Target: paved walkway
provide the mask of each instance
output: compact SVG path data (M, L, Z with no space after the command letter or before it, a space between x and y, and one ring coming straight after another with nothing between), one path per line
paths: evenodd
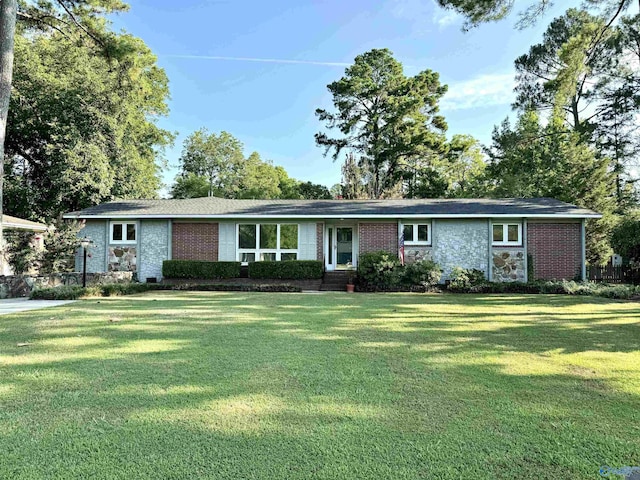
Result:
M31 310L40 309L62 305L75 302L75 300L30 300L26 298L14 298L12 299L4 299L0 300L0 315L2 315L14 313Z

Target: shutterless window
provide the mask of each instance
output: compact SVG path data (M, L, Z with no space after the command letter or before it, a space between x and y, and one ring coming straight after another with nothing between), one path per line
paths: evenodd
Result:
M137 223L117 222L111 222L111 234L110 243L136 243L137 234Z
M430 224L426 223L418 223L414 224L404 224L403 227L404 240L405 244L429 244L431 240L430 239Z
M494 245L520 245L522 241L521 237L522 233L522 227L520 223L494 223L492 227L492 240Z
M298 251L298 224L238 224L238 258L243 263L258 261L274 261L297 260Z

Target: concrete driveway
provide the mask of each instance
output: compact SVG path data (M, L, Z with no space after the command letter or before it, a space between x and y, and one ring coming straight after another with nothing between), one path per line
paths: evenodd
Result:
M0 315L15 313L32 310L47 308L75 302L75 300L30 300L26 298L14 298L12 299L4 299L0 300Z

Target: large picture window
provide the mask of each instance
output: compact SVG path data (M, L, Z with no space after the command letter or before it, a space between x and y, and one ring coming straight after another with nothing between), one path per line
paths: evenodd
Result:
M133 222L111 222L110 227L110 243L115 244L129 244L136 243L137 239L137 223Z
M243 263L258 261L277 261L296 260L298 257L298 224L274 224L267 223L263 224L238 224L238 259Z
M492 244L500 246L509 245L522 245L522 223L493 223L492 228Z
M431 245L431 227L430 223L405 223L403 226L404 245Z

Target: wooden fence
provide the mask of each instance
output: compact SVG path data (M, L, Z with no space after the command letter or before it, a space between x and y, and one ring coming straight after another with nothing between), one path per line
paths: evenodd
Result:
M587 266L587 278L592 281L610 283L640 284L640 269L634 268L627 266L614 266L610 264L603 266Z

